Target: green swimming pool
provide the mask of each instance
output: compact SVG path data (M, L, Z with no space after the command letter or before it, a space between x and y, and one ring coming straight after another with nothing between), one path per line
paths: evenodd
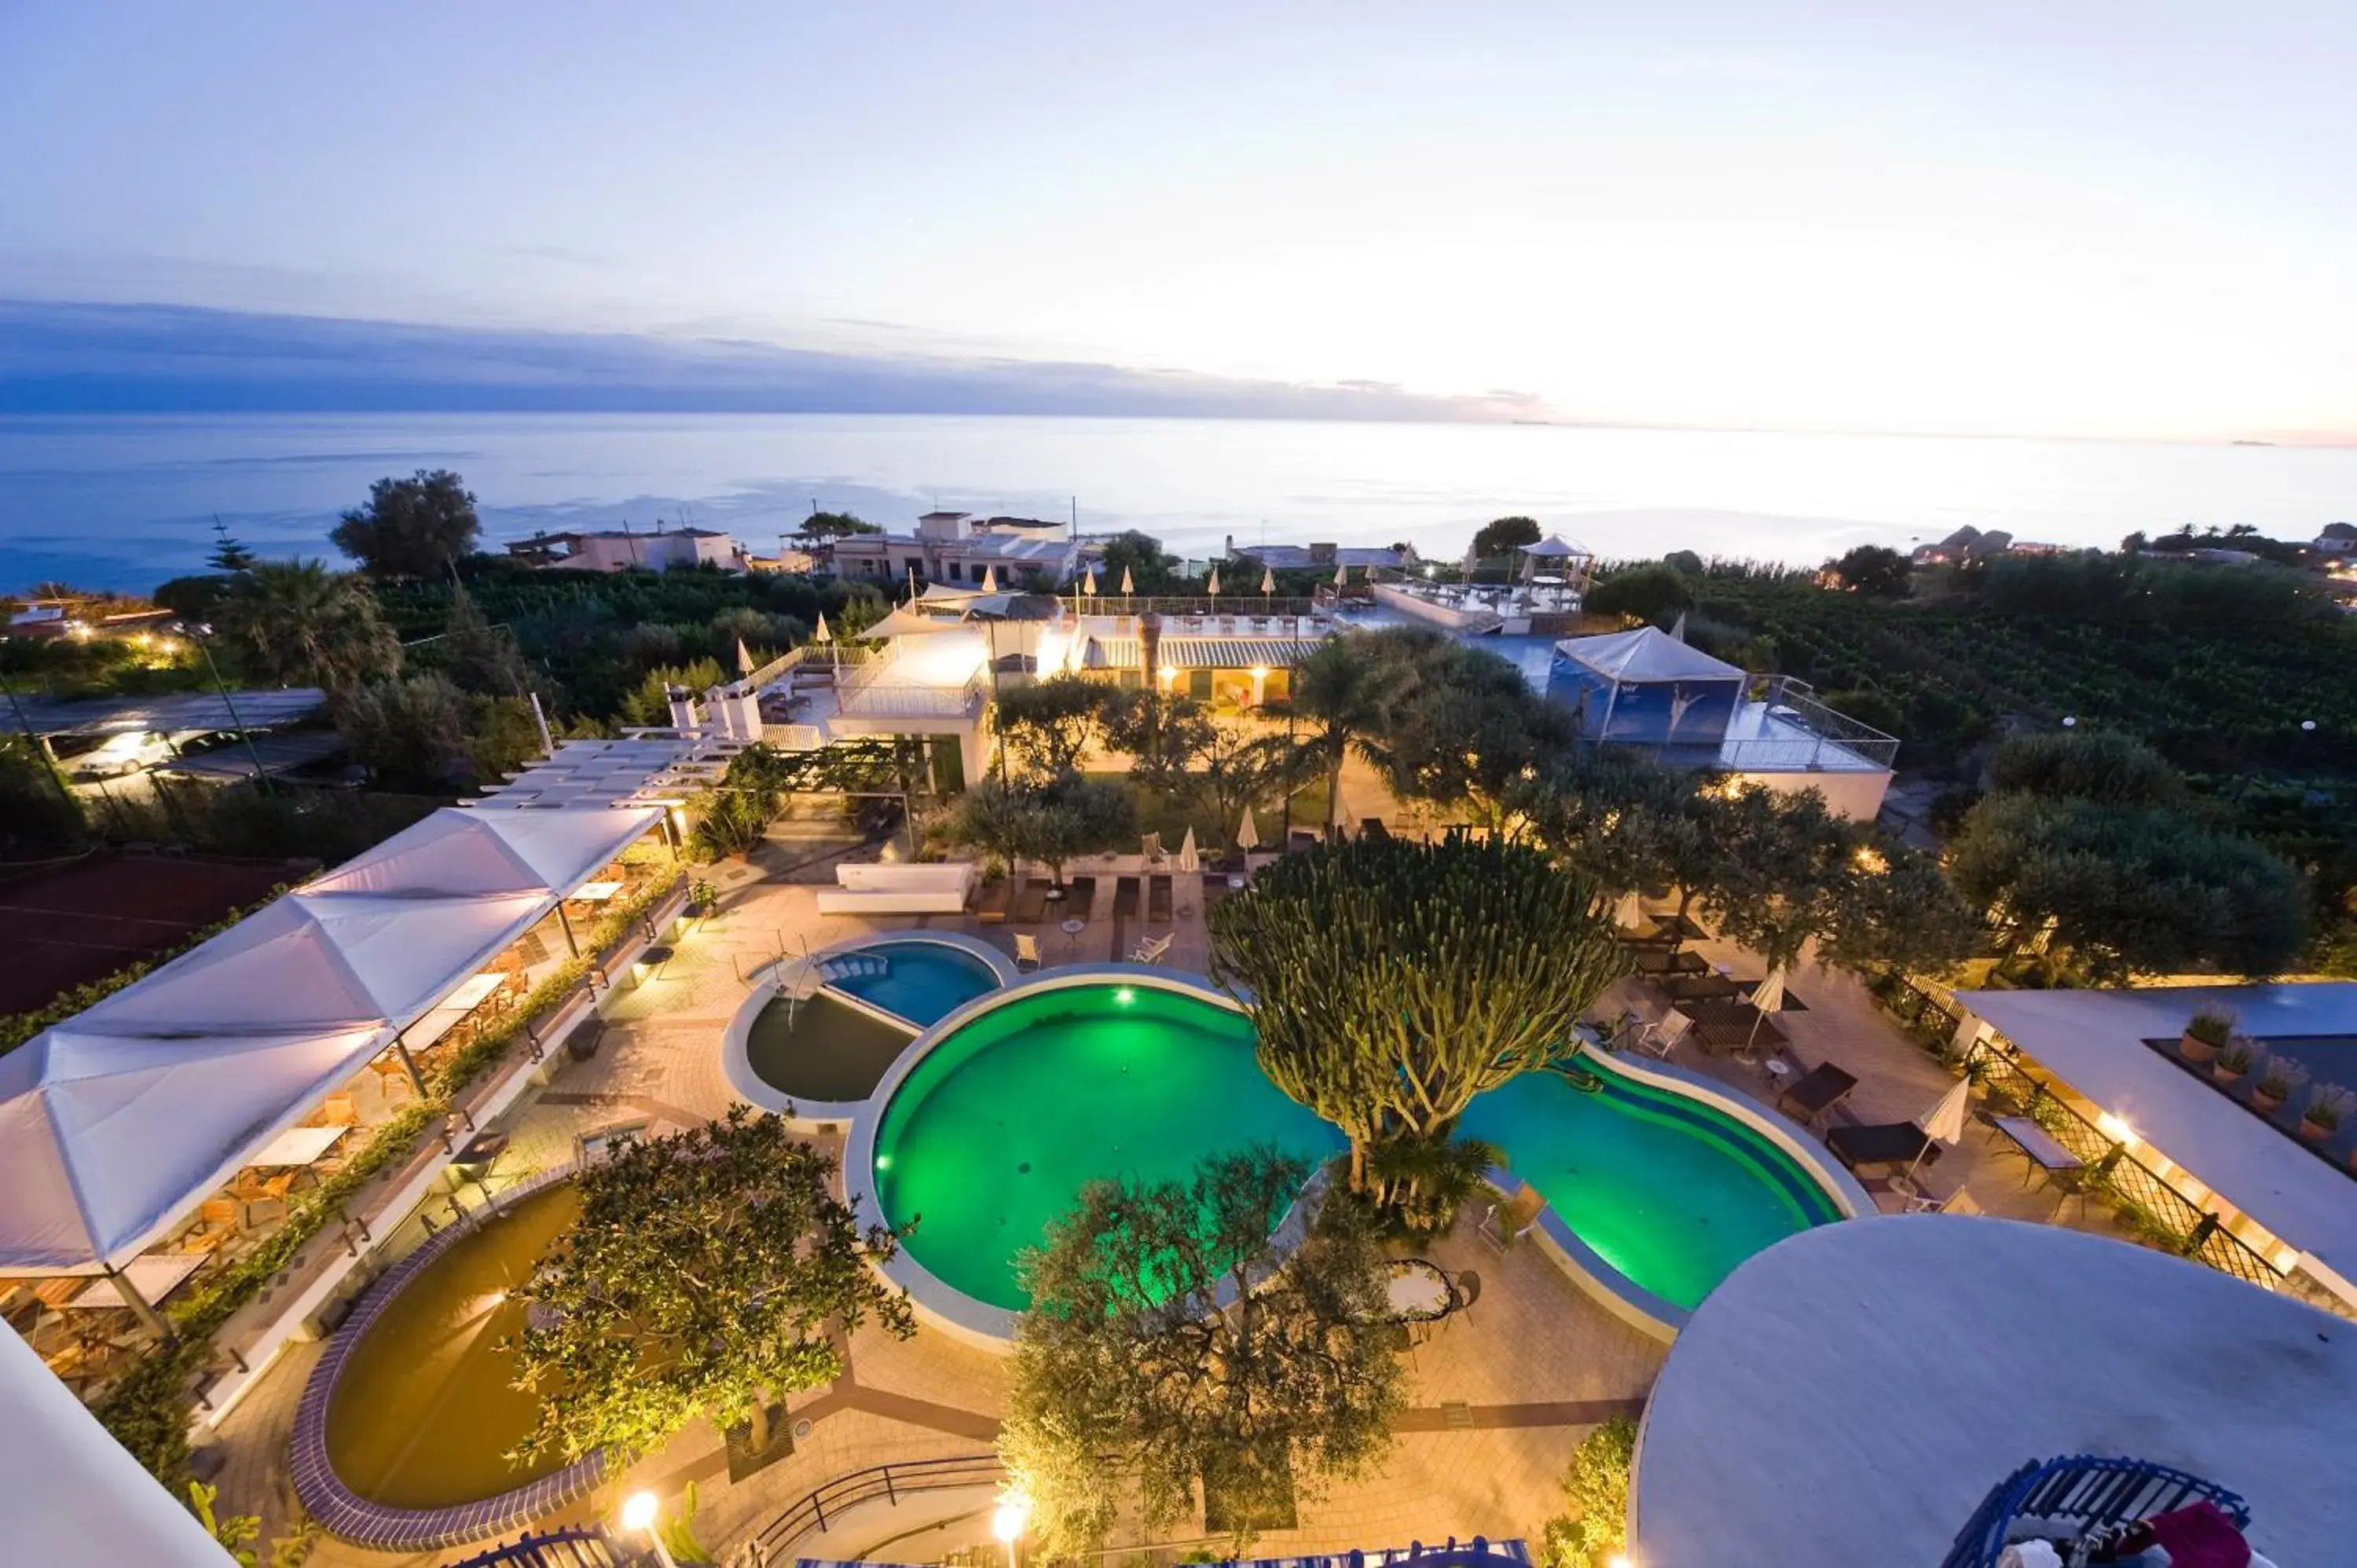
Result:
M1004 1309L1027 1305L1013 1265L1018 1250L1039 1243L1049 1220L1070 1210L1083 1183L1106 1176L1154 1181L1185 1178L1202 1155L1266 1142L1315 1161L1343 1145L1339 1133L1277 1090L1257 1069L1253 1026L1242 1015L1200 997L1151 986L1105 983L1036 989L1017 993L940 1040L893 1092L877 1131L874 1180L883 1215L895 1226L922 1217L907 1250L931 1274L963 1294Z
M1794 1159L1757 1131L1696 1099L1599 1071L1602 1088L1584 1091L1560 1072L1525 1073L1475 1101L1461 1122L1463 1132L1504 1149L1512 1173L1535 1187L1582 1241L1632 1283L1674 1305L1691 1310L1745 1259L1792 1234L1842 1217L1831 1196Z
M876 1130L874 1181L884 1217L897 1226L921 1216L907 1251L942 1283L984 1303L1017 1311L1026 1305L1014 1262L1093 1177L1180 1178L1204 1155L1265 1141L1315 1160L1343 1146L1339 1133L1284 1095L1258 1071L1252 1025L1234 1010L1191 993L1108 982L1023 990L942 1038L891 1093ZM1688 1308L1746 1257L1782 1237L1840 1216L1832 1197L1797 1163L1758 1133L1699 1101L1614 1078L1598 1093L1581 1093L1557 1074L1529 1074L1475 1102L1464 1130L1499 1144L1514 1171L1536 1186L1587 1243L1641 1288Z

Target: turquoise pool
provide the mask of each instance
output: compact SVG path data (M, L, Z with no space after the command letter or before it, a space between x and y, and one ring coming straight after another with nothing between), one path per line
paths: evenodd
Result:
M1602 1089L1585 1092L1560 1073L1533 1071L1476 1100L1462 1121L1463 1133L1492 1142L1508 1154L1509 1170L1540 1192L1580 1240L1628 1279L1674 1305L1691 1310L1740 1262L1784 1237L1843 1217L1833 1198L1793 1158L1756 1130L1698 1100L1601 1072Z
M1023 989L951 1032L894 1088L877 1124L873 1178L883 1215L894 1225L921 1219L906 1249L934 1277L974 1299L1011 1310L1027 1305L1014 1262L1093 1177L1181 1178L1205 1155L1265 1141L1314 1160L1343 1147L1339 1133L1284 1095L1258 1071L1250 1020L1201 994L1108 982ZM1496 1143L1594 1251L1647 1292L1689 1308L1753 1251L1841 1212L1818 1183L1765 1137L1702 1102L1615 1078L1598 1093L1583 1094L1556 1074L1530 1074L1475 1102L1465 1129Z
M881 974L847 973L828 982L834 988L909 1021L921 1028L930 1026L967 1002L1000 986L998 975L984 959L946 943L912 939L868 943L848 952L845 958L882 960L887 967Z

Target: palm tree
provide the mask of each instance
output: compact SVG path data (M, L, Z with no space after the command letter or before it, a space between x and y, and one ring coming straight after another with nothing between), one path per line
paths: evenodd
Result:
M1329 840L1335 836L1340 823L1340 781L1345 763L1352 750L1370 757L1375 740L1386 726L1398 694L1401 672L1397 666L1377 659L1361 636L1350 635L1325 642L1293 668L1287 710L1311 726L1302 746L1325 762L1329 789L1326 831Z
M400 646L372 595L358 575L332 572L317 560L258 563L247 571L223 612L224 626L259 672L280 683L317 685L334 695L349 692L366 682L397 675L402 661Z
M1368 1155L1367 1164L1376 1202L1388 1210L1401 1229L1416 1242L1427 1241L1451 1229L1460 1208L1480 1191L1486 1170L1506 1163L1499 1147L1478 1138L1434 1134L1403 1133L1378 1144Z

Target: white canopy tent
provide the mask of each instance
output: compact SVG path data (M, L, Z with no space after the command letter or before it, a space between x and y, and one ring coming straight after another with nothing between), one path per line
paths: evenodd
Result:
M118 1266L167 1231L257 1149L285 1130L657 822L658 809L436 812L0 1058L0 1274L87 1273Z
M113 1036L66 1026L45 1032L0 1060L0 1187L9 1197L0 1215L0 1273L71 1273L121 1267L171 1228L197 1198L228 1180L249 1153L299 1119L379 1049L387 1033L380 1023L340 1029L236 1036Z

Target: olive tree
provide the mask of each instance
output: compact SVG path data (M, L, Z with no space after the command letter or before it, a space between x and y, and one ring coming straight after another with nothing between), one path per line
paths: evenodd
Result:
M1357 1476L1383 1455L1405 1399L1384 1291L1382 1253L1362 1208L1343 1195L1327 1197L1290 1256L1278 1257L1270 1239L1309 1174L1305 1163L1265 1147L1206 1160L1185 1183L1092 1182L1020 1265L1032 1305L1017 1320L1008 1412L998 1443L1003 1460L1037 1505L1032 1522L1044 1552L1072 1557L1098 1547L1131 1490L1148 1530L1162 1530L1190 1510L1196 1484L1203 1485L1207 1511L1241 1546L1257 1526L1288 1521L1294 1504L1331 1477Z
M580 1216L521 1288L533 1305L530 1326L505 1347L515 1355L516 1380L544 1391L537 1424L514 1451L518 1459L554 1450L571 1461L600 1448L619 1462L647 1453L699 1416L725 1429L748 1423L754 1449L768 1448L770 1398L831 1382L844 1371L838 1344L871 1317L899 1337L914 1332L910 1305L875 1270L897 1252L898 1237L883 1225L861 1226L852 1208L834 1196L835 1160L790 1133L782 1119L737 1105L725 1120L645 1142L629 1142L579 1176Z

